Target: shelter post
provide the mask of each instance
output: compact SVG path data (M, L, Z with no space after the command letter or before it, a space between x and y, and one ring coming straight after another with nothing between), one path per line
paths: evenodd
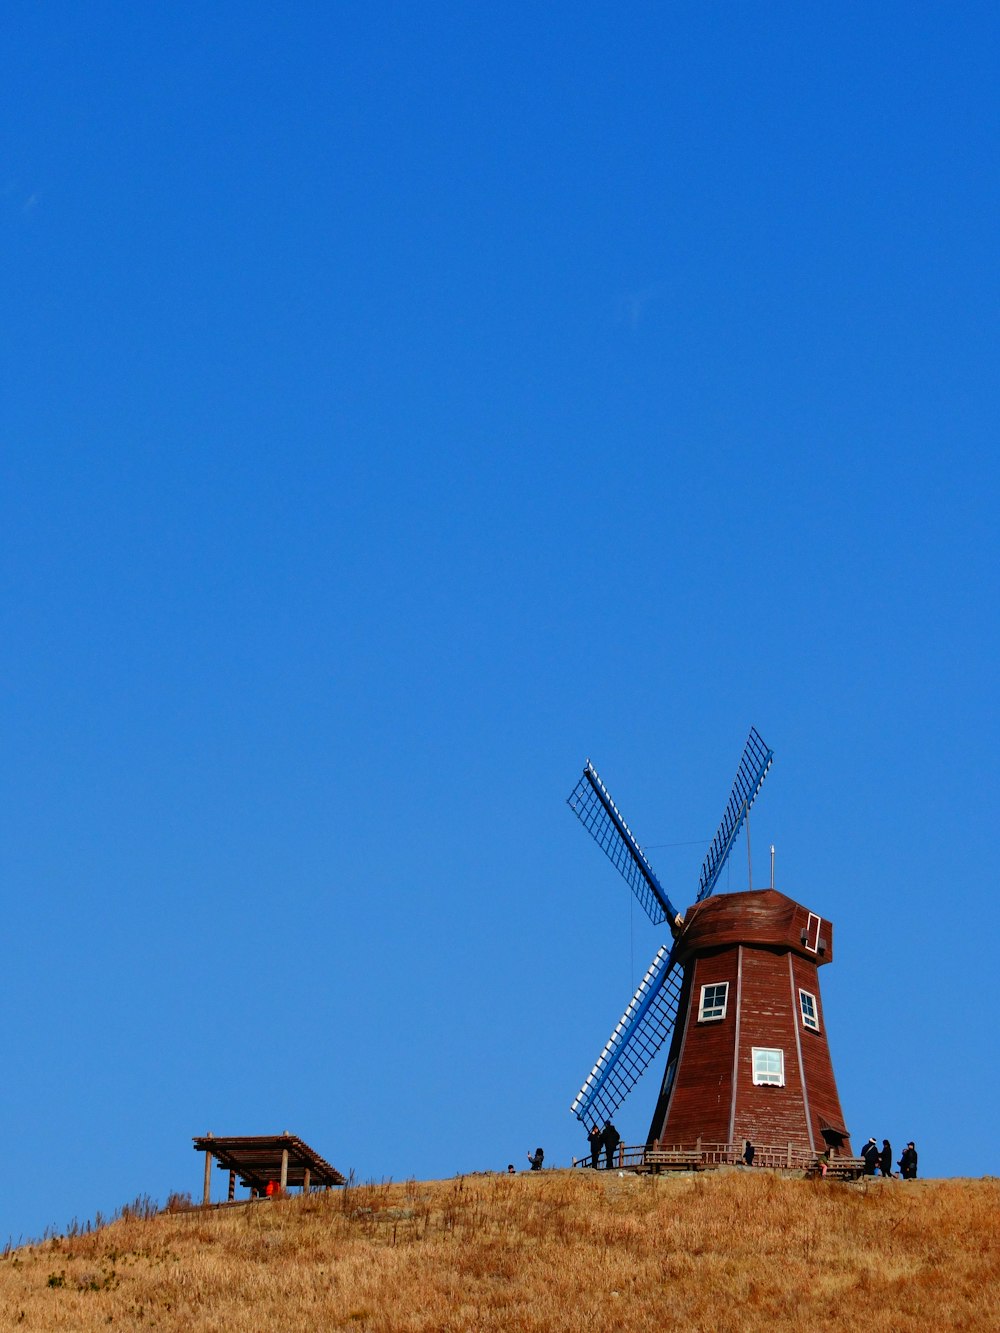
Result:
M206 1206L210 1203L211 1189L211 1181L212 1153L210 1149L205 1149L204 1158L203 1205ZM205 1137L209 1139L213 1136L209 1133Z

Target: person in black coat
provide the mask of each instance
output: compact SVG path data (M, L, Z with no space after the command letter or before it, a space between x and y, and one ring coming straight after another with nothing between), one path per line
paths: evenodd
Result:
M602 1132L595 1123L591 1128L588 1135L588 1139L590 1146L592 1167L596 1170L599 1166L600 1156L603 1138Z
M892 1151L890 1143L886 1138L882 1143L882 1148L880 1153L879 1166L882 1176L889 1179L892 1175Z
M611 1169L613 1165L613 1155L621 1140L621 1136L611 1121L606 1121L602 1135L602 1143L605 1151L606 1169Z
M538 1147L534 1154L527 1154L530 1165L530 1169L533 1171L542 1169L544 1158L544 1153L542 1148Z
M915 1179L917 1175L917 1164L918 1158L913 1141L909 1141L898 1162L901 1172L903 1180Z
M861 1150L861 1155L864 1162L864 1167L863 1174L874 1176L879 1162L879 1152L875 1138L871 1137Z

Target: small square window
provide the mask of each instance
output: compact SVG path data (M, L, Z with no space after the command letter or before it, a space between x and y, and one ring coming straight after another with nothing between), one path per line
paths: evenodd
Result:
M803 1025L814 1031L819 1031L818 1011L815 996L807 991L800 989L799 994Z
M752 1048L753 1074L753 1084L758 1085L764 1085L785 1086L783 1053L782 1049L760 1048Z
M726 1016L729 982L702 985L699 1012L699 1021L713 1021L722 1019Z

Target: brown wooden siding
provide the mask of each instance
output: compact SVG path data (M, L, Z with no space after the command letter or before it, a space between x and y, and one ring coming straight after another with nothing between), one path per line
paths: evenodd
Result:
M801 1021L801 1013L797 1014L800 1030L803 1063L809 1092L810 1109L816 1143L822 1149L822 1125L844 1128L844 1120L834 1075L816 969L800 958L792 956L792 968L797 1006L799 988L809 991L815 995L819 1022L819 1032L808 1030ZM843 1147L844 1155L853 1155L849 1140Z
M685 1016L685 1027L682 1055L678 1065L666 1124L660 1135L665 1141L693 1141L699 1137L719 1142L728 1140L732 1090L732 1073L737 1011L737 950L727 949L695 960L691 966L691 979ZM726 1018L717 1021L699 1022L698 1015L702 985L729 981L729 992Z
M790 1142L803 1149L811 1149L791 1007L787 952L743 947L739 1053L734 1138L773 1143ZM782 1049L784 1058L784 1087L754 1085L752 1053L754 1047Z

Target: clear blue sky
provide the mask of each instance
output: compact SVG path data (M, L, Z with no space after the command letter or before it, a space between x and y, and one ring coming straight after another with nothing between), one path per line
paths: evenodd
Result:
M294 1131L360 1178L434 1176L519 1163L538 1144L558 1163L586 1146L568 1106L660 940L564 803L591 755L677 902L687 905L751 722L777 753L753 820L754 849L777 843L777 886L835 922L836 961L820 974L841 1098L854 1138L916 1139L928 1174L1000 1174L996 1129L997 498L1000 18L995 6L611 5L260 5L14 4L5 11L2 180L0 876L4 907L2 1135L11 1148L0 1203L0 1236L26 1234L150 1193L199 1188L192 1134ZM617 1118L630 1142L643 1138L661 1074L657 1065ZM745 888L741 848L728 887Z

